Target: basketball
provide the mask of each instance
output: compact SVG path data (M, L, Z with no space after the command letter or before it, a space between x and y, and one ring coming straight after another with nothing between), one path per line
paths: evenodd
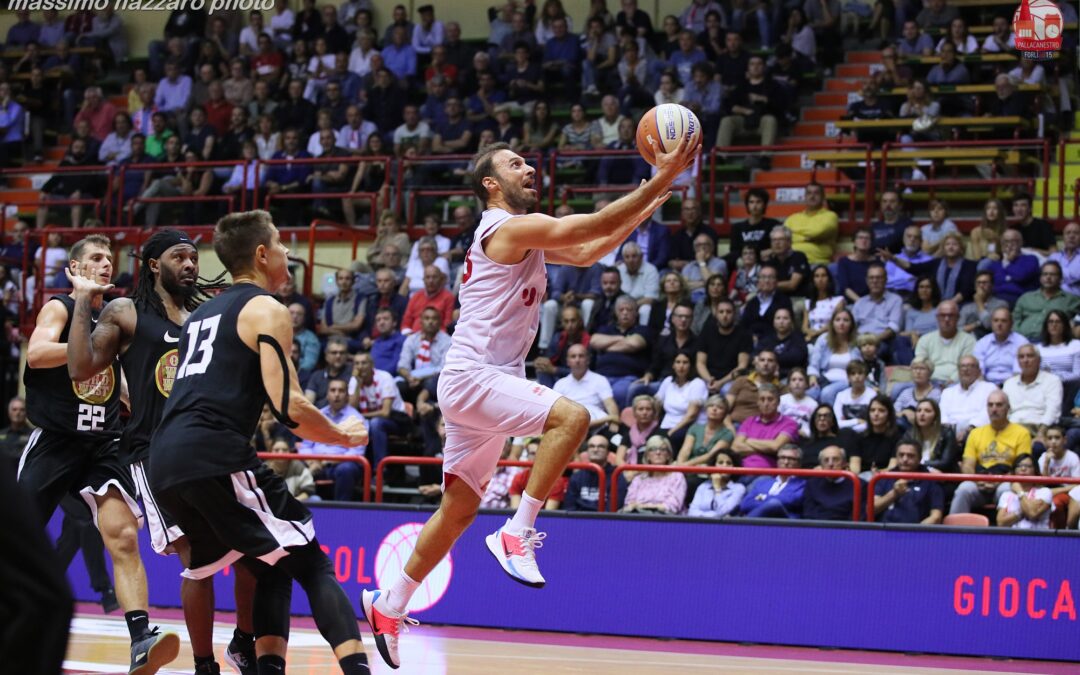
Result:
M637 148L642 157L651 165L656 166L656 153L648 138L654 139L661 150L669 152L675 149L684 136L690 136L695 141L701 134L700 124L695 114L687 108L678 104L669 103L657 106L645 113L639 122L636 133Z

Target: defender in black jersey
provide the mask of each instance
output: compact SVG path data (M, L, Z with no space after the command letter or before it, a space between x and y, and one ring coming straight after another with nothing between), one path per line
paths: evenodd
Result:
M136 493L131 476L118 454L120 389L120 370L115 360L106 361L88 377L73 380L68 374L66 341L76 322L74 315L76 290L71 296L57 296L45 304L40 311L28 345L25 378L29 419L39 428L32 434L20 461L19 480L32 496L43 519L48 519L66 493L80 498L89 509L114 562L115 591L126 618L132 642L130 674L150 675L177 657L180 640L175 633L150 630L146 578L139 552L137 536L143 516L134 498ZM92 234L76 243L69 253L69 272L107 288L112 274L112 253L109 238ZM101 303L100 293L79 319L84 329L97 318Z
M198 251L186 233L171 229L157 230L143 245L138 280L133 297L114 300L103 309L90 333L91 308L110 287L77 275L70 275L75 289L74 324L68 336L68 373L77 381L120 359L128 386L132 414L120 437L120 455L130 474L144 508L154 550L160 554L177 553L186 567L190 564L190 550L183 532L159 506L147 482L150 440L171 391L179 361L178 348L183 323L206 296L199 284ZM212 579L182 579L181 596L190 599L185 616L198 674L219 672L213 649L214 595ZM237 628L225 654L225 660L243 675L256 675L252 611L255 578L245 569L240 568L235 579Z
M151 442L150 485L163 507L170 512L190 539L191 562L184 575L193 578L209 577L230 563L242 561L256 571L255 619L259 672L284 671L292 578L297 581L307 594L317 626L332 648L345 675L369 674L355 614L315 536L310 511L291 496L283 480L260 462L250 442L267 398L276 416L302 438L349 447L366 444L368 436L360 419L339 426L326 419L304 395L285 347L293 344L290 312L270 294L289 279L287 252L267 211L230 214L216 224L213 248L235 281L232 287L197 308L186 322L180 344L180 363L163 416Z

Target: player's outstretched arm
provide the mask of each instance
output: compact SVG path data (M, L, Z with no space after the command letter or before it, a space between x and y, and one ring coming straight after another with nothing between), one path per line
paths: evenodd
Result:
M533 214L516 218L497 230L485 247L486 253L496 261L519 260L522 251L537 249L546 251L549 262L585 266L593 264L622 241L670 197L669 189L673 181L684 171L692 165L700 149L700 140L691 140L688 136L675 150L664 154L653 141L657 157L657 173L632 192L593 214L579 214L557 219L541 214Z
M37 316L35 328L28 343L27 354L27 363L30 367L38 369L51 368L65 365L67 358L67 345L58 341L69 316L66 307L59 302L46 302L42 307Z
M291 317L286 307L267 295L250 300L240 313L238 320L238 334L248 347L259 353L263 383L272 409L276 417L299 437L316 442L349 447L367 444L367 431L360 420L350 420L341 425L335 424L325 417L305 396L300 387L295 368L286 350L291 348L293 337Z

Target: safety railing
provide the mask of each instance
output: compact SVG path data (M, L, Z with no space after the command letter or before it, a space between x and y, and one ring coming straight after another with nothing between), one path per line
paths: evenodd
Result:
M377 504L382 502L384 486L384 471L387 465L406 465L425 466L442 465L444 459L439 457L388 456L382 459L375 468L375 500ZM591 471L597 474L599 482L598 501L598 512L605 511L606 476L604 468L599 465L588 462L570 462L565 467L570 469ZM498 460L497 467L508 467L531 468L534 463L529 461L507 460Z
M474 155L461 153L439 154L404 157L397 162L395 208L400 214L406 201L405 192L417 189L447 189L453 187L453 183L427 183L422 181L408 180L406 174L410 171L424 171L424 167L452 167L467 168ZM536 152L520 154L536 170L534 187L539 191L543 183L544 169L543 153ZM406 213L408 220L412 223L412 213ZM464 175L459 182L465 184Z
M609 502L612 512L617 511L618 487L618 479L621 474L628 471L637 472L658 472L692 474L725 474L737 476L786 476L808 478L845 478L851 481L853 494L852 521L858 521L862 502L862 486L856 475L849 471L838 470L808 469L753 468L733 467L666 465L625 464L616 467L610 478L610 491Z
M866 187L866 198L869 205L873 201L873 148L870 144L854 143L845 143L839 136L835 142L765 146L737 146L722 148L718 146L712 148L709 152L708 198L709 202L708 223L717 224L716 200L717 188L717 167L725 159L733 156L766 154L775 161L776 157L788 154L796 154L800 156L809 152L848 151L855 153L861 151L865 156L865 176L862 181ZM725 228L730 228L729 190L724 190L724 215L723 224ZM777 187L771 183L767 185L746 184L752 187ZM815 166L811 170L813 178L817 178L817 170ZM807 181L803 181L796 186L804 187ZM870 211L866 211L868 219Z
M229 210L237 210L238 194L222 194L220 195L192 195L149 197L137 196L127 201L127 205L131 208L127 208L127 226L131 228L137 227L135 222L136 216L136 205L141 204L180 204L224 202Z
M79 174L96 175L105 174L106 182L104 188L104 198L83 198L78 200L81 204L84 200L89 202L96 201L102 204L96 214L99 218L104 210L103 220L108 224L111 220L111 201L108 196L113 194L114 178L111 166L57 166L53 167L39 166L0 169L0 175L5 179L20 177L28 178L32 181L34 176L62 174ZM6 206L30 206L63 205L63 202L72 200L45 198L43 192L37 201L14 199L3 199L3 206L6 213ZM0 222L0 235L6 233L6 227Z
M362 472L361 480L362 490L362 501L369 502L371 497L370 487L372 468L366 457L358 455L325 455L294 453L283 453L261 452L256 455L264 461L284 460L315 461L337 463L349 462L360 465Z
M867 486L867 496L866 505L868 522L873 522L875 517L875 505L876 485L882 480L890 479L895 480L953 482L959 483L967 481L989 483L1017 483L1048 486L1071 485L1080 485L1080 478L1040 476L997 475L991 474L962 474L927 472L881 472L872 476Z
M857 203L857 195L859 187L855 182L820 181L819 180L815 182L824 189L827 195L830 192L848 193L848 215L846 222L849 228L855 228L860 221ZM799 181L789 181L771 182L767 184L754 182L736 183L725 183L723 187L724 203L729 203L731 192L745 190L752 188L787 188L802 189L808 184L804 179ZM731 209L725 208L724 217L722 222L725 231L730 233L731 223ZM864 219L868 221L869 217L864 215Z
M966 179L906 180L897 180L896 189L902 190L907 187L915 188L920 187L928 188L927 192L930 198L934 198L940 188L958 188L969 187L990 188L991 197L996 198L999 187L1013 187L1021 185L1026 187L1029 193L1033 193L1036 178L1019 178Z
M315 261L316 243L316 232L321 227L328 227L337 231L344 237L351 240L351 259L356 260L361 235L370 236L375 232L371 229L362 229L323 219L316 219L311 222L309 229L307 268L304 280L304 292L309 298L312 294L313 278L315 267L321 265Z
M389 185L391 178L391 158L387 156L372 156L313 157L286 159L256 160L256 170L262 173L264 167L271 168L278 166L323 166L336 164L357 165L350 171L355 171L362 164L382 164L384 177L383 186ZM374 193L361 191L355 193L346 191L351 189L351 184L340 192L334 192L326 197L309 193L291 193L299 196L297 198L310 200L320 198L332 199L336 198L349 197L358 199L369 198ZM256 181L255 187L251 196L251 205L268 204L263 198L264 184L268 178L264 176L262 181ZM273 195L277 199L282 199L285 195L279 194ZM378 205L373 203L372 212L377 211Z
M122 163L102 168L108 170L111 178L113 170L117 174L113 184L119 187L116 191L110 190L107 194L110 208L114 206L111 201L116 200L115 207L120 214L126 204L142 197L140 193L126 201L124 197L124 188L128 173L136 173L143 175L150 173L152 177L157 173L159 178L174 175L179 171L190 169L203 169L212 171L216 169L226 170L231 173L235 167L243 165L243 188L237 192L239 209L243 210L247 205L246 197L249 171L253 169L249 163L240 161L216 160L202 160L191 162L164 162L158 161L134 164ZM198 201L194 196L188 196L185 200Z
M442 188L444 189L426 188L416 188L407 190L408 194L406 201L406 231L411 233L417 224L416 202L420 199L426 197L431 197L436 198L443 197L452 198L456 197L468 199L475 195L470 189Z

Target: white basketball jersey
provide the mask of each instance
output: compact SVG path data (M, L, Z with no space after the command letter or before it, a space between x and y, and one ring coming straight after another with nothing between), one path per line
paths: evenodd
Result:
M503 224L514 216L502 209L488 209L483 214L472 244L465 257L462 283L459 290L460 314L445 361L445 369L461 371L479 366L492 367L524 378L524 361L538 331L540 311L547 284L543 251L532 250L519 264L505 265L493 261L484 253L483 242Z

